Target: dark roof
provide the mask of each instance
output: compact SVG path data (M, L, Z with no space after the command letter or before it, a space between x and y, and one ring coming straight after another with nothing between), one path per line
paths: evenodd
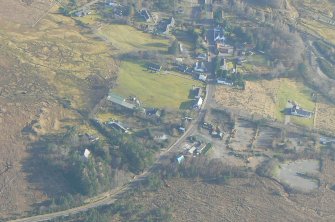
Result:
M149 12L145 9L142 9L140 14L144 17L147 22L150 18Z
M312 114L312 112L307 111L298 107L296 105L291 108L291 113L292 115L296 115L306 117L310 117Z
M181 71L182 69L183 71L187 69L189 67L186 65L179 65L178 64L177 69Z
M201 96L202 90L200 87L198 87L194 89L193 92L194 97L196 98Z
M162 66L157 64L151 63L149 63L148 66L149 69L156 71L160 71L162 67L160 67Z
M153 115L160 116L160 110L156 108L148 108L150 109L146 109L146 115L151 116Z

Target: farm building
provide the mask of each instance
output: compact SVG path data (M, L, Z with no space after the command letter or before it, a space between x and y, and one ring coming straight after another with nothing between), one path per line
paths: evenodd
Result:
M297 105L294 105L290 110L290 114L296 116L307 118L311 118L312 114L312 112L308 111L307 111L303 109Z
M151 63L150 62L147 66L149 70L156 72L160 72L162 67L162 66L157 64Z
M120 106L124 108L132 110L136 108L136 105L132 104L128 102L122 97L112 92L110 92L107 98L108 101L112 102L112 103Z

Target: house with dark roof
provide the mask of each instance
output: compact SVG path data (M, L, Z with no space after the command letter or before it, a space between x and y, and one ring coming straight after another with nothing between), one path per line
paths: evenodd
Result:
M158 26L158 31L165 35L169 34L170 30L175 26L175 19L172 17L168 19L165 19L161 20Z
M214 29L214 42L224 44L225 40L224 34L224 30L219 26L215 28Z
M182 65L184 64L180 65L179 65L176 67L177 71L184 73L186 73L189 68L187 65Z
M296 116L307 118L311 118L313 113L309 111L307 111L303 109L297 105L293 105L293 106L290 110L290 114Z
M160 117L161 115L161 110L160 110L156 108L148 108L150 109L146 109L146 115L151 117L153 116Z
M152 71L156 72L160 72L162 67L161 65L152 63L148 63L150 64L147 64L147 68Z
M107 126L119 131L123 132L121 133L125 133L129 134L130 133L128 129L127 127L126 129L126 127L122 125L122 123L115 121L108 121L106 124Z
M205 53L201 53L197 55L196 59L207 61L208 57L209 56Z
M147 9L143 9L140 11L140 15L144 18L146 22L149 22L151 20L151 16L148 10Z
M200 87L196 87L194 88L192 93L193 93L195 99L199 99L201 96L202 92L202 88Z

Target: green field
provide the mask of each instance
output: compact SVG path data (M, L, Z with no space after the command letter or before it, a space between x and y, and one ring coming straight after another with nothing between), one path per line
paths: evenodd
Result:
M122 62L118 80L118 85L113 91L123 96L137 96L142 103L142 106L149 106L161 108L167 108L176 109L183 108L182 105L190 101L189 96L190 91L193 85L202 85L202 83L194 80L189 77L170 72L168 74L156 73L151 73L147 71L143 63L137 63L129 61Z
M311 96L312 90L311 90L306 87L304 87L302 83L300 83L293 81L285 80L287 81L282 81L280 85L279 86L277 93L277 100L278 100L276 104L277 108L277 114L276 118L283 120L285 116L280 112L285 109L288 100L294 101L298 103L302 108L307 110L310 111L314 111L315 105L315 104L312 100ZM292 122L300 125L309 126L313 126L313 118L308 119L304 118L291 116L291 120Z
M111 25L106 25L102 27L99 31L99 33L108 39L112 44L112 45L118 49L118 53L127 53L133 51L145 50L150 51L155 51L166 52L169 45L169 40L160 38L147 33L142 32L130 26L126 25L120 25L115 24Z

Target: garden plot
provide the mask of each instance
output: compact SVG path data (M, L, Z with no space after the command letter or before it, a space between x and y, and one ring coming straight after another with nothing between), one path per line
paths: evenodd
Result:
M286 136L285 143L286 147L289 149L293 149L299 152L301 152L306 148L307 148L309 143L312 143L311 139L310 139L306 137L302 137L302 136L298 134L293 134L293 133L291 134Z
M256 148L263 149L268 150L266 149L272 148L273 144L273 140L278 137L279 131L276 129L268 127L261 127L254 147Z
M241 151L249 149L250 143L255 134L254 129L254 127L252 123L244 120L238 120L236 123L236 130L235 137L231 139L231 145L230 143L231 148L232 148L237 151Z
M285 184L294 189L299 190L305 192L309 192L313 190L318 188L319 182L316 177L319 173L319 161L315 160L299 160L297 161L280 164L279 170L275 176L279 181Z

